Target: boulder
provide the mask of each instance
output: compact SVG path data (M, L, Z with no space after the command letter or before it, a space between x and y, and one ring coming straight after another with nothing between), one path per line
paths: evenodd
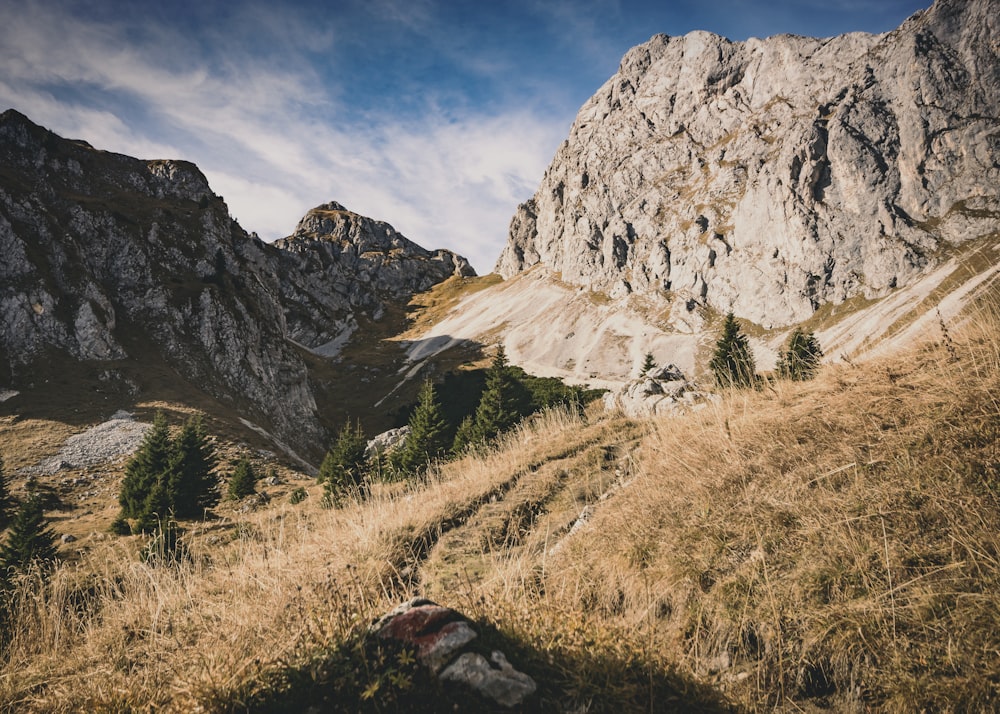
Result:
M367 442L366 449L366 455L373 456L384 454L391 452L398 448L403 444L410 432L410 428L408 425L386 431L375 436Z
M389 612L372 625L370 633L380 640L413 649L419 664L445 682L469 688L488 701L510 708L519 706L536 691L537 685L530 676L515 669L501 651L493 650L488 657L470 647L478 635L471 621L459 612L422 598L414 598Z
M618 410L630 418L678 413L703 407L706 403L718 399L716 395L701 391L696 383L687 379L674 364L650 369L638 378L604 395L604 405L606 410L613 411Z

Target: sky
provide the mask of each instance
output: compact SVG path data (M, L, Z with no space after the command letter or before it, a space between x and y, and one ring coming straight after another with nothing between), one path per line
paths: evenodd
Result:
M787 33L824 37L850 31L887 32L931 0L310 0L225 2L214 0L0 0L0 111L12 107L62 136L86 140L96 147L145 159L168 158L195 161L241 225L268 241L291 234L308 208L333 200L358 213L385 221L426 248L448 248L466 256L481 274L491 270L505 242L509 222L518 204L531 197L581 105L614 73L624 52L660 32L675 36L700 28L736 40Z

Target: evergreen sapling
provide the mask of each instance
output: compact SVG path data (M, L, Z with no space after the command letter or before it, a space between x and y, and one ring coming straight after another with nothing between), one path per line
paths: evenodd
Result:
M802 381L812 379L817 371L823 354L819 344L813 332L796 328L791 335L785 350L781 355L776 366L776 371L780 377L797 381Z
M366 454L367 442L359 423L352 425L348 419L341 429L336 440L327 453L321 465L317 480L324 484L324 499L328 505L339 505L347 492L353 489L364 492L367 467L368 463Z
M54 560L56 556L55 535L46 525L41 500L36 497L32 497L23 502L18 509L9 528L7 539L0 549L0 575L5 575L12 570L26 571L33 563L46 564Z
M406 474L411 474L427 467L430 462L442 456L446 451L448 444L447 434L448 426L435 395L434 385L427 379L421 389L418 403L408 422L410 431L398 457L399 468Z
M228 491L228 498L231 500L238 500L255 493L257 477L252 465L246 457L242 457L237 462L229 482Z
M747 337L742 334L733 313L729 312L725 318L722 335L717 342L715 351L709 364L715 375L717 385L724 388L729 387L739 388L752 386L756 383L755 362Z

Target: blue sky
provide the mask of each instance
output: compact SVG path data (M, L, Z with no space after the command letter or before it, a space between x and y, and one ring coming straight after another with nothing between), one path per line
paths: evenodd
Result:
M700 28L737 40L783 33L828 36L849 31L886 32L931 0L659 0L508 0L501 2L422 0L351 0L274 2L31 0L0 3L0 109L13 107L63 136L85 139L97 147L145 158L182 158L196 162L243 226L268 240L290 234L307 208L331 200L388 223L427 248L445 247L466 255L481 273L489 271L502 248L515 206L531 196L581 104L614 73L623 53L659 32L676 35Z

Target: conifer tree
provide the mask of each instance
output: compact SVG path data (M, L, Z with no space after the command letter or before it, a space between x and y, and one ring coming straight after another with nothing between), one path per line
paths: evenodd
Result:
M11 522L16 511L18 503L10 492L4 467L4 462L2 456L0 456L0 532L6 529Z
M654 356L651 352L647 352L645 355L643 364L640 373L644 375L657 366Z
M321 465L317 480L324 484L324 497L329 504L338 505L342 500L344 495L353 488L358 488L362 493L365 489L365 478L368 464L366 455L367 441L359 423L351 424L349 419L341 429L336 440L327 453Z
M725 318L722 335L717 342L715 351L709 364L715 375L718 387L746 387L754 385L756 381L754 358L747 337L742 334L733 313L729 312Z
M228 491L228 496L230 500L238 500L255 493L257 477L252 465L246 457L242 457L237 462L229 482Z
M200 417L193 417L187 421L173 443L167 486L168 498L176 518L199 518L204 516L205 510L215 505L218 500L218 494L215 488L215 479L212 472L217 463L214 447L206 434Z
M213 506L219 500L212 471L217 462L213 446L204 429L200 417L193 417L186 422L176 439L171 440L165 415L158 412L139 449L127 465L119 496L121 511L111 528L114 533L128 533L129 529L126 519L135 519L139 531L150 532L160 527L160 523L169 517L192 518L202 517L206 508Z
M23 570L29 567L32 562L46 563L56 558L55 534L46 526L41 500L33 496L23 502L18 509L11 524L6 541L0 549L0 573L5 574L12 569Z
M818 369L820 360L823 354L819 344L813 332L796 328L790 336L786 349L780 356L775 369L780 377L798 381L812 379Z
M499 345L486 375L485 387L476 410L471 431L470 443L479 443L492 440L518 422L526 411L530 398L523 386L515 378L507 360L503 344Z
M162 524L173 518L173 509L167 484L167 472L163 472L156 480L151 487L144 500L142 508L136 519L136 531L143 533L153 533L161 528Z
M164 479L170 464L172 450L168 424L162 412L156 412L152 428L147 432L138 450L127 465L119 496L119 502L122 508L122 518L142 518L150 494L157 482Z
M451 450L453 455L460 456L475 442L475 416L470 414L463 419L456 432Z
M399 466L404 473L411 474L425 467L433 460L443 455L448 445L447 434L448 426L436 397L434 387L430 380L425 380L421 389L417 405L408 422L410 431L398 457Z

